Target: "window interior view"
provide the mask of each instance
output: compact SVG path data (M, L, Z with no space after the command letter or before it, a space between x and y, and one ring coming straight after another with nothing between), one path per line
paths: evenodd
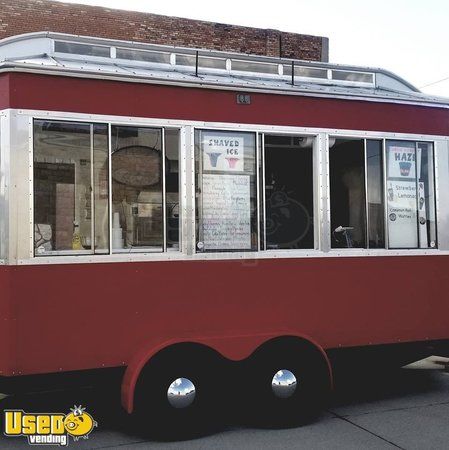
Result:
M112 150L112 246L115 253L138 251L163 251L166 241L168 248L179 248L179 172L178 168L179 134L178 130L168 130L164 133L162 129L130 126L111 126ZM164 233L164 196L166 201L166 233ZM164 164L163 157L165 149L165 194L163 175ZM162 146L165 135L165 148Z
M330 191L332 248L366 248L366 208L365 185L365 172L364 139L332 139L330 143L329 157L330 165Z
M164 251L179 250L180 236L179 173L180 136L179 129L111 125L111 168L109 164L108 125L44 120L34 120L34 255L66 255ZM196 221L197 251L255 251L259 245L262 250L287 249L313 249L315 245L314 223L313 136L264 134L260 136L259 179L259 206L257 202L256 135L249 132L210 130L195 130ZM435 197L434 152L433 143L409 141L329 137L331 248L433 248L437 247Z
M34 237L35 255L93 253L104 253L108 251L108 163L107 126L75 123L36 120L34 124Z
M266 250L275 249L309 249L314 248L313 180L313 151L314 137L275 135L264 135L265 194L265 246Z
M367 200L368 227L368 248L385 248L385 220L384 181L383 176L384 172L383 167L383 144L381 140L366 140L366 178Z
M179 155L180 149L179 130L169 129L165 129L165 178L166 200L166 242L167 250L179 250L180 242L180 234L179 230L180 226L179 182Z

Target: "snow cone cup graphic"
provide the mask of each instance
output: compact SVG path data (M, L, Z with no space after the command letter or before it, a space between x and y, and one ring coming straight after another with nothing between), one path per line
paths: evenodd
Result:
M207 153L210 159L211 166L215 168L217 167L218 159L221 154L222 153L216 152L210 152L212 153Z
M399 163L401 176L409 176L411 167L411 163L409 162L401 162Z
M239 158L233 157L228 157L225 159L229 162L228 163L230 169L235 169L236 167L236 165L239 160Z

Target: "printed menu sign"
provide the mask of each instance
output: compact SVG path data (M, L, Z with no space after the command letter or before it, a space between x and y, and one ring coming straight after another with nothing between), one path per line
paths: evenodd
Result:
M395 248L414 248L418 246L417 214L416 199L416 185L415 181L388 180L388 214L389 246Z
M251 249L250 189L250 176L244 175L203 174L202 204L203 214L203 238L204 250L244 250Z
M202 141L203 155L203 170L208 171L242 172L244 169L244 139L241 137L232 137L228 135L211 134L204 132Z
M417 205L416 166L415 147L397 145L388 147L388 177L387 184L388 218L389 246L393 248L416 248L418 244Z

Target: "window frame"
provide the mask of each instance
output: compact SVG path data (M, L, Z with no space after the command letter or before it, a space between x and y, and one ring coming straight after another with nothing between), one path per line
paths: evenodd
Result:
M381 137L367 133L360 135L344 134L344 132L339 134L330 133L328 136L328 141L332 139L358 139L363 140L364 154L364 183L365 205L365 233L367 246L362 248L336 248L331 245L330 252L343 252L354 251L365 252L372 251L376 252L381 251L387 252L396 251L415 251L420 252L432 250L439 250L439 242L440 242L438 229L439 213L438 179L436 141L437 140L427 139L423 136L409 137L398 136L395 132L390 137L385 137L390 133L381 133L385 136ZM387 141L400 141L414 143L415 153L419 144L428 144L432 145L433 195L434 198L433 205L435 213L435 224L436 246L433 248L429 247L421 248L418 230L418 243L417 247L391 247L389 240L388 215L387 180ZM377 141L381 141L382 145L382 167L384 219L384 234L385 246L381 248L369 248L369 225L368 202L367 157L367 140ZM329 221L331 213L330 202L330 198L332 194L330 190L330 170L329 153L332 149L327 144L328 166L328 197ZM419 218L417 215L417 228L419 229L418 222ZM416 176L416 184L418 184L418 177ZM331 241L331 234L329 238Z
M261 194L261 201L259 201L259 208L262 212L260 219L261 223L259 239L259 251L270 252L310 252L316 250L320 250L319 243L319 233L321 220L320 213L319 199L320 183L319 178L321 169L320 166L320 157L319 138L318 134L298 133L291 133L271 132L261 132L260 150L260 156L261 164L260 171L261 173L259 177L260 180L258 189ZM265 163L266 155L265 136L277 136L290 137L313 138L312 151L312 181L313 237L313 247L309 248L289 249L267 249L266 228L266 178L265 180L266 169Z
M314 132L291 132L263 129L259 130L247 129L243 127L216 127L209 126L205 127L193 127L192 131L194 152L196 152L196 132L207 131L244 133L251 133L255 134L255 160L256 189L257 250L228 250L212 252L206 252L198 251L197 246L198 238L197 233L200 211L197 211L197 205L196 194L194 199L193 213L194 217L194 244L193 253L202 255L207 254L220 254L225 253L230 254L251 253L262 254L260 253L274 254L277 252L286 252L291 253L300 252L304 254L320 251L320 202L318 194L320 190L321 160L320 137L318 133ZM313 138L312 151L312 179L313 209L314 215L313 219L314 237L314 241L313 248L305 249L266 249L266 206L265 183L265 135L276 136L309 137ZM194 188L195 195L198 191L198 188L201 183L198 179L198 184L194 181ZM196 176L195 165L193 168L195 181Z
M182 243L183 235L182 231L181 202L181 171L178 165L178 175L179 221L179 243L178 248L168 249L167 244L166 189L166 166L165 157L166 137L165 133L167 129L178 131L178 162L181 161L182 147L180 126L160 126L148 124L128 123L119 121L91 120L89 115L88 120L78 120L74 118L55 118L55 116L42 117L33 115L30 119L30 202L30 210L31 214L30 221L32 248L32 259L45 259L78 257L87 258L112 257L122 254L127 256L137 254L145 255L156 254L178 253L182 252ZM50 254L37 254L34 247L34 227L35 223L34 204L35 191L34 186L34 158L35 154L34 137L34 123L39 121L79 124L90 126L91 158L94 152L93 144L94 140L93 131L96 125L106 125L108 154L107 158L108 172L108 247L107 252L95 253L94 249L82 251L78 253L68 254L54 252ZM162 251L153 251L146 249L130 252L114 252L112 241L113 211L112 178L112 136L111 131L113 126L122 127L155 129L161 131L162 141L161 145L162 163L162 211L163 242ZM95 196L91 188L91 218L95 210ZM94 168L92 159L91 164L91 186L94 182L93 175ZM94 228L94 219L90 228Z
M241 129L226 129L210 127L195 127L193 130L193 182L194 200L192 214L194 218L194 232L193 251L197 254L207 254L226 253L231 254L260 252L260 238L261 234L260 223L260 212L261 208L260 201L260 177L259 170L260 152L259 137L260 133L256 131L249 131ZM255 158L254 167L255 201L256 211L255 215L256 225L255 229L256 235L256 249L223 250L209 251L201 251L198 247L199 238L198 233L199 227L202 222L202 206L198 203L197 199L202 193L202 180L203 174L201 150L199 146L198 162L199 166L198 177L196 171L196 166L197 144L196 139L197 133L206 132L204 131L229 133L250 134L254 135L254 150Z
M434 141L424 140L419 140L396 138L384 138L384 145L384 179L385 217L385 232L386 250L394 250L398 251L405 250L414 250L418 251L429 250L439 250L438 220L439 219L437 186L436 146ZM396 142L414 142L415 160L415 167L416 173L415 177L416 193L416 201L417 207L416 211L417 243L417 247L394 247L390 246L388 223L388 203L386 184L388 179L387 176L387 141ZM435 232L436 242L435 247L420 247L421 241L419 226L418 195L419 189L418 191L419 177L417 171L417 153L419 144L426 144L432 146L432 156L431 161L432 165L433 179L432 185L433 191L433 206L435 217Z
M108 135L108 124L104 122L93 122L78 120L72 120L45 118L37 118L33 117L32 122L32 136L33 148L30 169L33 181L32 195L33 207L33 214L31 219L33 234L33 255L35 258L50 257L76 256L74 257L108 255L111 244L110 240L111 236L108 232L108 251L95 253L95 211L96 207L95 202L94 177L95 167L95 147L94 130L96 125L104 125ZM35 212L35 189L35 178L34 174L35 166L35 135L34 131L36 122L42 122L68 124L75 124L85 126L89 128L90 160L90 200L91 204L90 209L91 221L90 232L91 248L77 251L71 250L54 250L50 253L38 254L35 247L34 242ZM109 141L108 144L108 174L110 171L110 164ZM110 214L108 214L108 219L110 222ZM108 186L108 197L110 191Z
M11 189L8 204L10 231L5 259L8 264L45 264L127 262L136 261L199 260L262 259L322 257L351 257L431 255L449 254L449 216L440 213L440 209L445 208L445 202L449 197L449 178L447 171L449 160L449 136L427 134L321 128L294 126L208 122L193 120L134 117L127 116L27 109L22 110L14 109L5 112L4 128L8 144L16 150L11 156L10 184L19 183L19 189ZM32 119L144 126L179 130L180 168L180 248L166 253L144 253L129 255L86 255L82 258L67 256L33 258L33 231L30 219L33 212L33 181L29 161L32 161L33 150ZM242 253L219 253L197 254L193 245L195 221L189 211L194 211L194 184L192 179L194 156L193 132L196 127L219 130L258 132L261 140L262 133L316 136L316 153L315 177L316 189L314 196L317 211L316 236L316 248L312 250L279 250ZM328 140L333 136L362 138L379 140L396 139L432 143L434 150L434 176L438 248L426 248L414 250L372 249L330 249L330 233ZM29 201L23 202L23 192L27 192Z

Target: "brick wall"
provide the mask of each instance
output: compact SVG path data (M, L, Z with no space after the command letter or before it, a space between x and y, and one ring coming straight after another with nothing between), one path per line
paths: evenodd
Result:
M328 38L283 32L275 30L245 27L151 14L75 4L70 4L44 0L0 0L0 39L19 34L40 31L49 31L159 44L163 44L220 50L278 57L287 57L307 60L328 61Z

